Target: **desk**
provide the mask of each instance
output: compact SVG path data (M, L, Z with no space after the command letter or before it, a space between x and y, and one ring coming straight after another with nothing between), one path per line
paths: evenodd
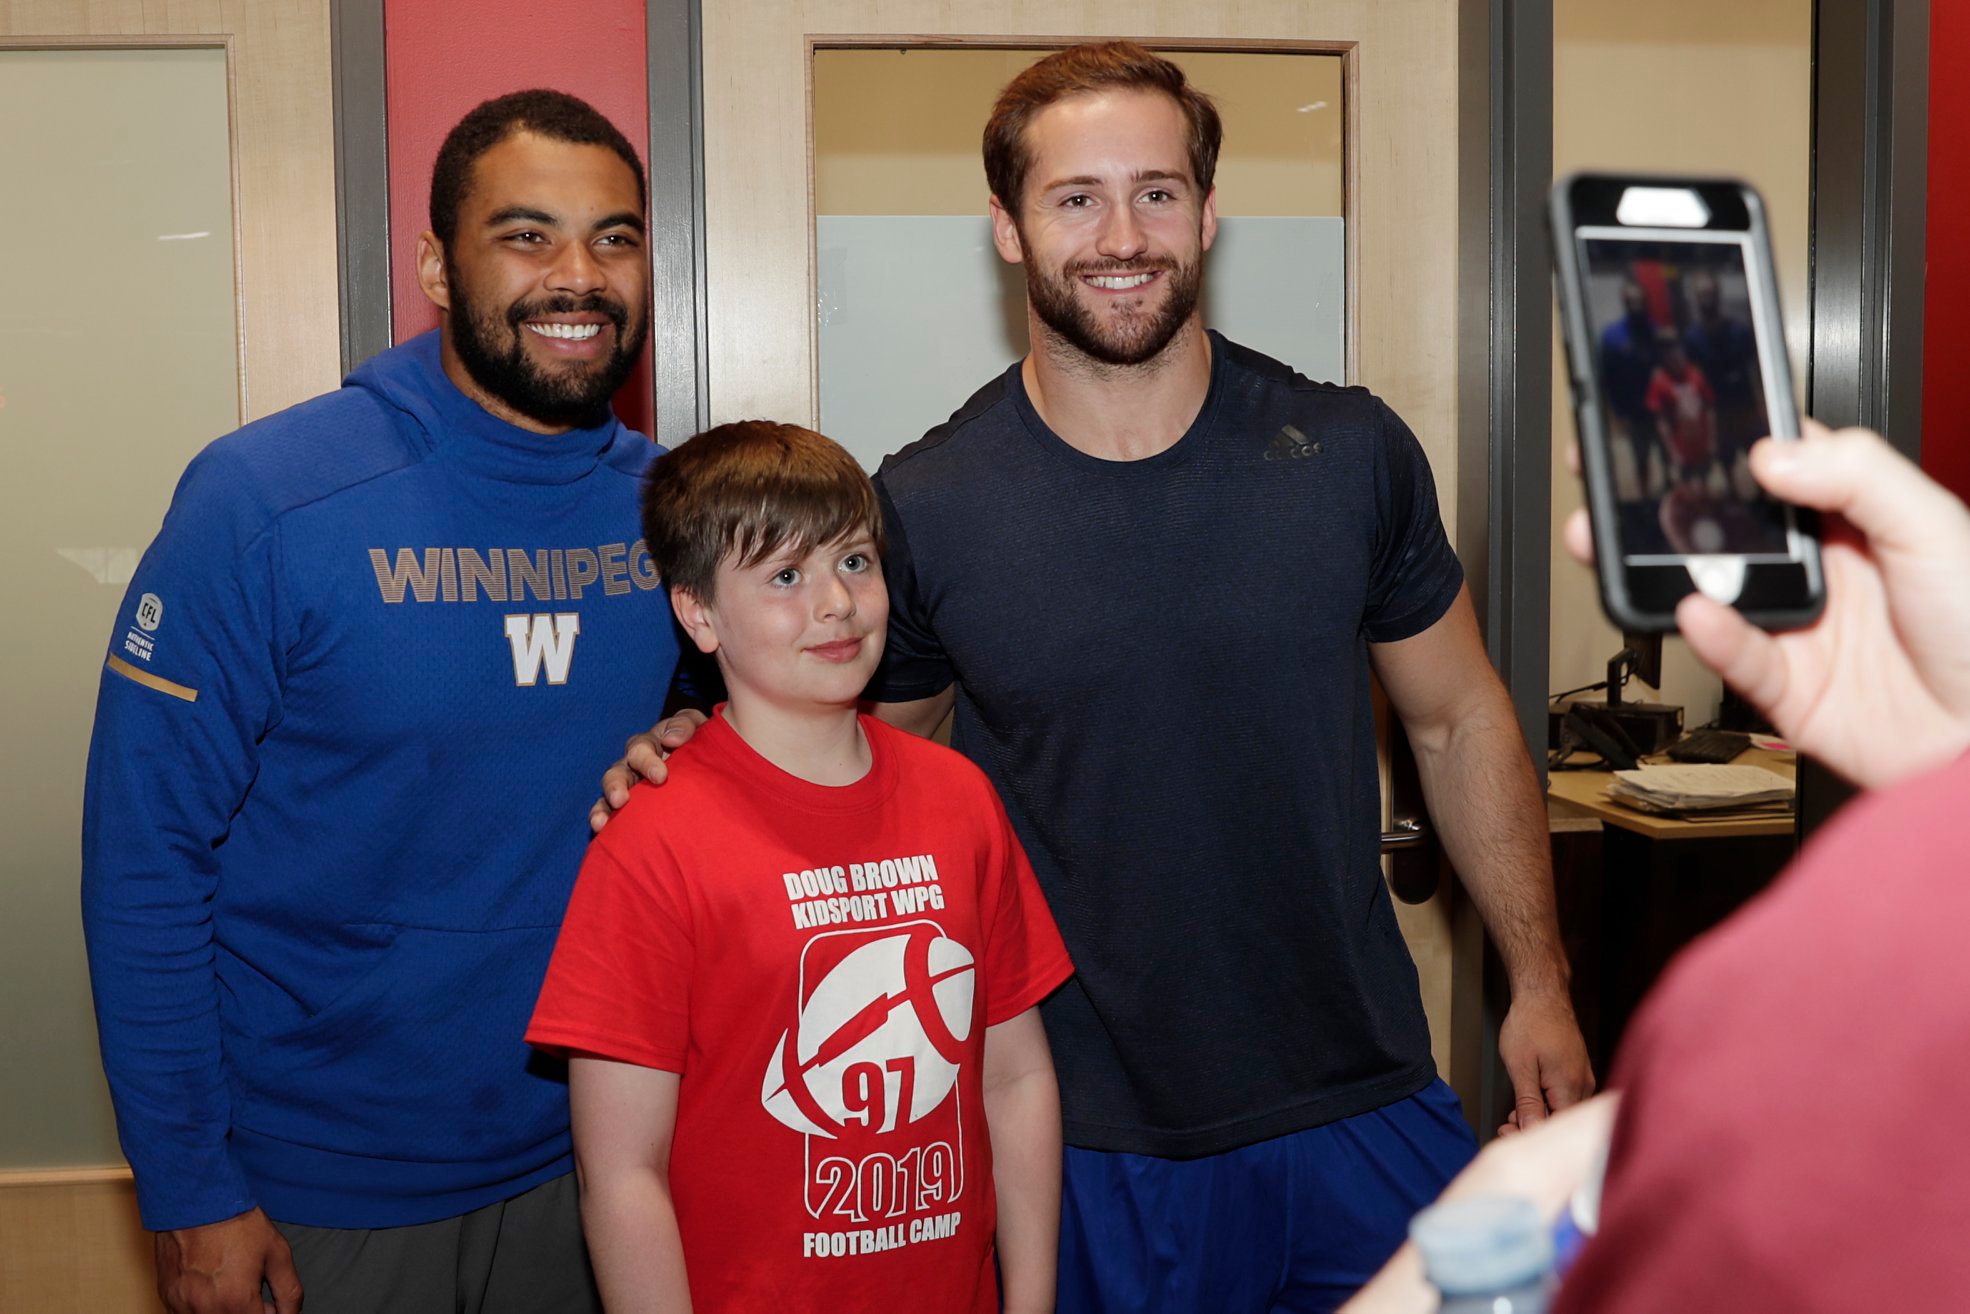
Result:
M1692 821L1641 812L1606 797L1611 772L1574 770L1550 775L1549 797L1562 932L1575 967L1576 1005L1598 1076L1605 1082L1619 1037L1640 1000L1677 951L1763 890L1790 859L1796 846L1794 816L1784 815L1713 821ZM1797 773L1795 756L1750 749L1735 763L1760 766L1791 778ZM1584 821L1602 823L1598 851L1589 843L1591 836L1569 834Z
M1557 816L1591 815L1608 824L1653 840L1713 839L1792 836L1797 825L1793 815L1713 820L1692 820L1645 813L1606 796L1613 774L1605 770L1551 772L1549 780L1549 799L1573 811L1556 810ZM1734 760L1735 765L1759 766L1791 779L1796 777L1796 756L1751 748ZM1663 762L1669 759L1656 756L1643 761Z

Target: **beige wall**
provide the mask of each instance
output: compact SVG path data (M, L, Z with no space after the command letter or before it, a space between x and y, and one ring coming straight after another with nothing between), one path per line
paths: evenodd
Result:
M1593 169L1725 174L1747 178L1768 203L1788 342L1796 383L1803 386L1808 324L1812 0L1652 0L1555 0L1555 173ZM1607 658L1621 647L1618 634L1601 613L1592 575L1573 562L1559 542L1560 526L1582 502L1579 480L1567 470L1564 457L1575 430L1555 338L1551 689L1571 688L1603 678ZM1673 636L1665 642L1663 701L1683 704L1691 727L1714 717L1721 686Z
M6 657L6 850L0 869L0 1310L136 1312L157 1307L127 1171L120 1166L94 1041L76 897L81 776L96 683L123 588L191 454L219 433L333 387L339 366L328 0L0 0L0 114L7 136L0 232L0 431L13 477L0 485L0 532L14 568L0 585L0 606L32 621L33 641L13 644ZM22 53L68 46L58 59Z
M11 750L0 764L0 792L12 818L0 864L0 1033L7 1058L0 1066L0 1169L114 1162L118 1154L96 1053L77 902L81 788L97 685L117 605L178 477L200 446L240 423L227 51L212 48L0 50L0 178L18 180L36 203L11 205L0 219L0 434L11 474L0 493L0 550L14 566L0 582L0 603L11 616L33 616L37 642L12 646L1 700Z
M1042 54L1033 50L951 49L822 49L813 59L816 214L983 214L988 194L980 158L980 132L1000 87ZM1214 97L1224 121L1227 147L1218 172L1221 215L1340 216L1343 212L1341 58L1328 55L1273 54L1241 51L1173 53L1194 84Z

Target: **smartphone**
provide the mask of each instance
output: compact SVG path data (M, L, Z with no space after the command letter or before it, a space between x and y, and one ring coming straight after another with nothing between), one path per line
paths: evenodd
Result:
M1679 599L1698 590L1769 630L1796 627L1817 617L1825 600L1816 515L1767 497L1750 474L1745 454L1758 437L1798 440L1799 428L1763 203L1754 189L1739 180L1578 174L1559 179L1550 196L1550 217L1564 348L1572 394L1603 607L1619 628L1644 633L1672 631Z

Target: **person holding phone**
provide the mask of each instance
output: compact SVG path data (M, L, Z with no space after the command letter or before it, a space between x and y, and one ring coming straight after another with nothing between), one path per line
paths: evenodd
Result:
M1532 1196L1554 1210L1594 1161L1593 1140L1611 1144L1597 1232L1561 1286L1556 1314L1626 1314L1665 1310L1959 1310L1970 1275L1970 1124L1962 1118L1961 1093L1970 1081L1970 957L1961 952L1961 927L1970 920L1970 847L1958 820L1970 780L1970 510L1870 432L1807 425L1805 442L1755 444L1749 467L1767 493L1825 514L1826 610L1812 625L1773 635L1699 594L1682 600L1675 617L1696 656L1760 708L1788 740L1868 791L1814 838L1777 884L1673 962L1625 1036L1610 1085L1621 1097L1610 1135L1605 1107L1490 1147L1451 1192L1480 1189ZM1435 1309L1410 1247L1346 1308L1356 1314ZM1567 546L1584 561L1592 556L1584 513L1566 526Z

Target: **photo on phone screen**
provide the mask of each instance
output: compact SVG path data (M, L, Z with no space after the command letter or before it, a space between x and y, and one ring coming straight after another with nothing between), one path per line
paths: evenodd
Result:
M1762 275L1747 232L1638 229L1626 226L1577 228L1581 292L1609 447L1609 465L1624 561L1633 566L1672 565L1696 556L1737 555L1752 563L1797 558L1799 527L1792 509L1764 495L1749 470L1746 453L1756 440L1780 429L1769 399L1783 385L1769 376L1759 341L1778 342L1779 325L1762 322L1771 297L1753 281Z

